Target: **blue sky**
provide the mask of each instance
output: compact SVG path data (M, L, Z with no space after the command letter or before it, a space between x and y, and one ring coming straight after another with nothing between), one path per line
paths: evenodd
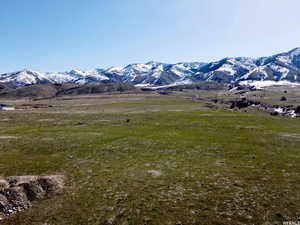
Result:
M26 68L41 71L63 71L75 68L82 69L105 68L111 66L124 66L130 63L152 61L150 60L174 63L182 61L206 61L215 60L228 56L264 56L289 50L300 46L299 12L300 0L170 0L1 0L0 5L0 73L15 71Z

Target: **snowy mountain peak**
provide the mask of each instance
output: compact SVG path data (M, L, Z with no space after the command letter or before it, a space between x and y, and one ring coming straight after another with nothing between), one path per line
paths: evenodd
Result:
M111 67L106 70L104 70L105 72L112 73L117 72L118 73L123 71L123 69L118 67Z
M26 69L17 72L4 74L0 75L0 83L9 84L9 86L18 87L32 84L37 83L43 83L47 81L47 76L44 74L34 71Z
M300 54L300 47L299 47L297 48L296 48L288 52L288 54L292 56L292 57L299 56Z
M37 76L41 74L40 72L39 72L27 69L23 69L23 70L15 72L15 74L17 74L30 75Z
M154 61L150 61L145 64L147 65L151 65L152 67L156 67L162 64L163 64L165 63Z

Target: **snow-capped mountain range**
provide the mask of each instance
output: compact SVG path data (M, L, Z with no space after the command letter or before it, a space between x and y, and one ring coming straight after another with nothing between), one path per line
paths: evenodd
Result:
M46 73L37 72L29 70L24 70L12 73L8 73L0 75L0 86L13 88L36 84L60 83L90 84L120 82L127 82L139 86L160 86L167 85L186 84L201 81L212 81L226 83L235 83L258 81L280 81L296 83L300 82L300 48L296 48L290 51L268 57L254 58L239 57L235 58L225 58L218 61L207 63L198 62L169 64L158 62L149 62L145 64L131 64L123 68L112 67L108 69L82 70L72 70L68 72Z

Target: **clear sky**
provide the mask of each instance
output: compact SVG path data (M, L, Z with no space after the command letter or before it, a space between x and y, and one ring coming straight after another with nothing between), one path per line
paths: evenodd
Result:
M16 71L26 68L45 72L70 70L74 68L79 69L105 68L111 66L124 66L130 63L152 61L150 60L174 63L184 61L207 61L219 59L228 56L265 56L289 50L300 46L300 0L135 0L0 0L0 73Z

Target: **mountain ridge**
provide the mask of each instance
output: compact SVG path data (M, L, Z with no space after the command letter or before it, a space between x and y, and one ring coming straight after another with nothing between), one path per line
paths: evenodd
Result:
M292 50L267 57L254 58L244 57L227 57L217 61L205 63L206 62L183 62L172 64L152 61L145 63L135 63L127 65L123 68L113 67L106 69L82 70L72 70L65 72L47 73L43 73L26 69L17 72L0 74L0 86L5 87L14 88L36 84L60 84L69 83L82 85L87 84L115 83L124 82L135 85L152 87L159 86L177 84L185 84L203 81L211 81L223 83L234 84L247 81L287 81L296 83L300 82L300 48L294 48Z

